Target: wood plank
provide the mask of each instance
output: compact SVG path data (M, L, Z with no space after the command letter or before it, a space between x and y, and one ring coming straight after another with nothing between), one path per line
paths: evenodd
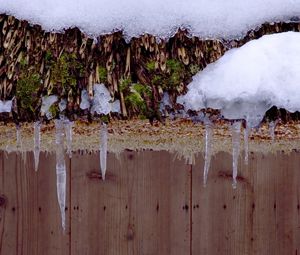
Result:
M196 159L196 163L192 170L193 176L193 189L192 193L193 201L193 212L192 217L193 221L192 248L193 254L250 254L248 245L250 238L250 231L248 228L251 217L244 212L250 211L250 205L252 190L249 178L250 178L249 171L244 169L241 174L241 168L239 167L237 190L232 189L232 160L231 155L224 153L219 153L212 158L208 179L207 187L203 187L203 170L204 164L203 155L199 155Z
M38 254L69 254L68 244L69 238L67 235L63 236L60 226L60 215L58 209L56 194L55 169L55 154L47 156L41 154L39 171L35 173L34 168L33 153L26 153L22 155L11 152L7 157L1 152L1 181L0 192L6 199L5 207L1 207L1 229L0 254Z
M261 255L276 254L299 254L300 248L300 219L299 215L300 179L299 167L300 163L300 153L293 152L289 155L281 153L264 155L260 154L251 154L248 166L244 165L241 159L239 164L238 187L236 191L231 188L231 155L223 153L217 154L213 160L209 175L208 187L203 188L202 182L203 157L199 156L196 161L196 165L193 169L193 234L192 238L193 254L257 254Z
M189 226L190 220L189 202L190 198L190 167L185 165L183 161L177 160L172 161L173 156L165 152L155 152L147 151L138 153L127 151L120 155L119 161L114 154L108 153L108 170L105 183L99 180L99 154L83 155L75 155L72 159L72 241L72 254L182 254L190 254L189 246L190 230Z

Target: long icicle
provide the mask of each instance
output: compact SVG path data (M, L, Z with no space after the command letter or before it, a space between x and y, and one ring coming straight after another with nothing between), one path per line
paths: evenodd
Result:
M211 123L210 125L209 123L205 125L205 159L203 175L203 183L204 187L206 186L207 182L208 174L210 166L211 158L211 154L212 154L211 150L212 144L212 130Z
M41 125L39 121L38 121L34 123L34 159L35 167L35 171L38 171L39 160L40 150L40 129Z
M244 161L245 165L248 165L249 159L249 142L250 128L248 124L249 123L246 123L246 127L244 129L244 154L245 152Z
M72 156L72 134L73 122L69 121L70 120L65 120L64 122L64 126L66 138L67 148L67 153L70 159Z
M100 129L100 165L102 177L102 180L105 180L105 176L107 164L107 142L108 138L107 129L107 125L104 123L102 123Z
M236 188L237 184L237 179L236 181L238 169L238 161L240 150L240 136L241 122L239 121L232 123L232 144L233 148L232 152L233 160L233 181L232 185L234 189Z
M58 203L60 208L61 216L62 227L64 232L64 234L66 229L65 216L66 192L66 169L64 153L64 130L63 121L61 120L56 120L55 124L56 130L56 167L57 187L57 191Z

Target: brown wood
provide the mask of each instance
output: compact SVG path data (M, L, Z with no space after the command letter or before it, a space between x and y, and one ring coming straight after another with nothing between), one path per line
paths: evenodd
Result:
M226 153L219 153L212 158L207 187L203 188L203 155L197 156L195 166L191 167L182 160L175 159L171 153L147 151L139 152L126 151L118 156L108 153L108 168L105 183L101 179L98 153L84 154L76 153L68 163L67 227L71 234L62 235L60 214L56 196L55 167L55 154L41 154L39 172L34 172L32 152L27 154L25 163L21 160L21 155L0 153L0 254L106 254L214 254L276 254L300 254L300 155L297 151L287 155L282 153L272 154L250 154L249 165L245 165L241 154L239 165L238 185L236 190L232 190L232 157Z
M0 179L0 191L1 197L5 198L5 204L1 206L0 210L0 254L6 255L21 254L69 254L69 235L62 235L60 216L56 196L55 154L47 155L41 153L39 172L34 172L33 153L18 154L14 153L8 154L1 152L0 158L1 170Z
M108 169L105 183L99 179L99 158L98 154L80 156L75 154L72 161L72 254L183 254L189 254L190 222L190 215L188 210L190 194L190 175L189 166L178 160L172 160L172 155L165 152L148 152L136 153L128 151L120 155L120 161L112 154L108 154Z

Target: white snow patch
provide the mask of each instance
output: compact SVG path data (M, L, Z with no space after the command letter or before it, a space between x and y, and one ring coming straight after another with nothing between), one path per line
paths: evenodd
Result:
M47 118L50 119L53 117L51 113L49 111L50 108L58 99L56 95L52 95L50 96L46 96L42 97L42 101L41 112L42 116L44 114L46 114Z
M263 36L261 39L251 41L240 48L228 51L224 56L214 63L209 65L201 72L194 76L193 80L188 87L188 94L178 97L177 102L184 105L186 109L198 110L209 107L216 109L220 109L224 117L230 119L246 119L248 124L253 127L259 124L267 110L273 105L284 108L292 112L300 110L300 92L299 88L300 84L300 33L294 32L283 33Z
M95 84L94 87L94 97L91 103L92 105L91 109L91 113L106 114L110 113L111 112L120 112L120 104L119 100L114 101L116 102L111 102L112 100L110 93L104 84Z
M12 100L10 100L4 101L0 100L0 110L1 114L3 112L11 112L12 104Z
M267 21L285 21L290 19L291 17L300 16L300 0L294 0L212 0L188 0L184 1L178 0L166 0L162 1L156 0L129 0L125 1L117 0L42 0L2 0L0 6L0 13L8 13L31 22L41 24L45 30L62 30L66 28L77 26L87 33L95 35L112 32L117 29L124 31L125 35L129 38L146 33L156 35L162 38L168 37L173 34L175 30L181 27L189 28L192 34L204 37L228 37L239 36L250 28L253 28Z

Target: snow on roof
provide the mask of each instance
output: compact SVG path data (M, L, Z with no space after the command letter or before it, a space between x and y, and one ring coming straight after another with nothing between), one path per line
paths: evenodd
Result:
M5 13L14 15L19 18L28 20L33 23L41 24L44 29L49 30L60 30L71 27L77 26L85 32L92 35L97 35L111 32L115 30L123 30L128 39L145 33L149 33L164 38L171 36L180 27L184 27L190 29L191 34L203 37L220 37L224 38L235 37L239 37L248 30L257 26L265 22L280 21L286 21L296 17L300 17L300 0L193 0L150 0L128 0L126 1L116 0L8 0L0 0L0 13Z
M240 48L230 50L216 62L209 65L201 72L195 75L192 82L189 84L187 94L178 98L177 102L183 104L186 110L190 109L197 110L208 107L222 110L224 117L231 119L247 119L252 122L252 126L259 124L265 112L273 105L284 108L292 112L300 110L300 33L294 32L287 32L278 34L266 35L259 39L251 41Z

